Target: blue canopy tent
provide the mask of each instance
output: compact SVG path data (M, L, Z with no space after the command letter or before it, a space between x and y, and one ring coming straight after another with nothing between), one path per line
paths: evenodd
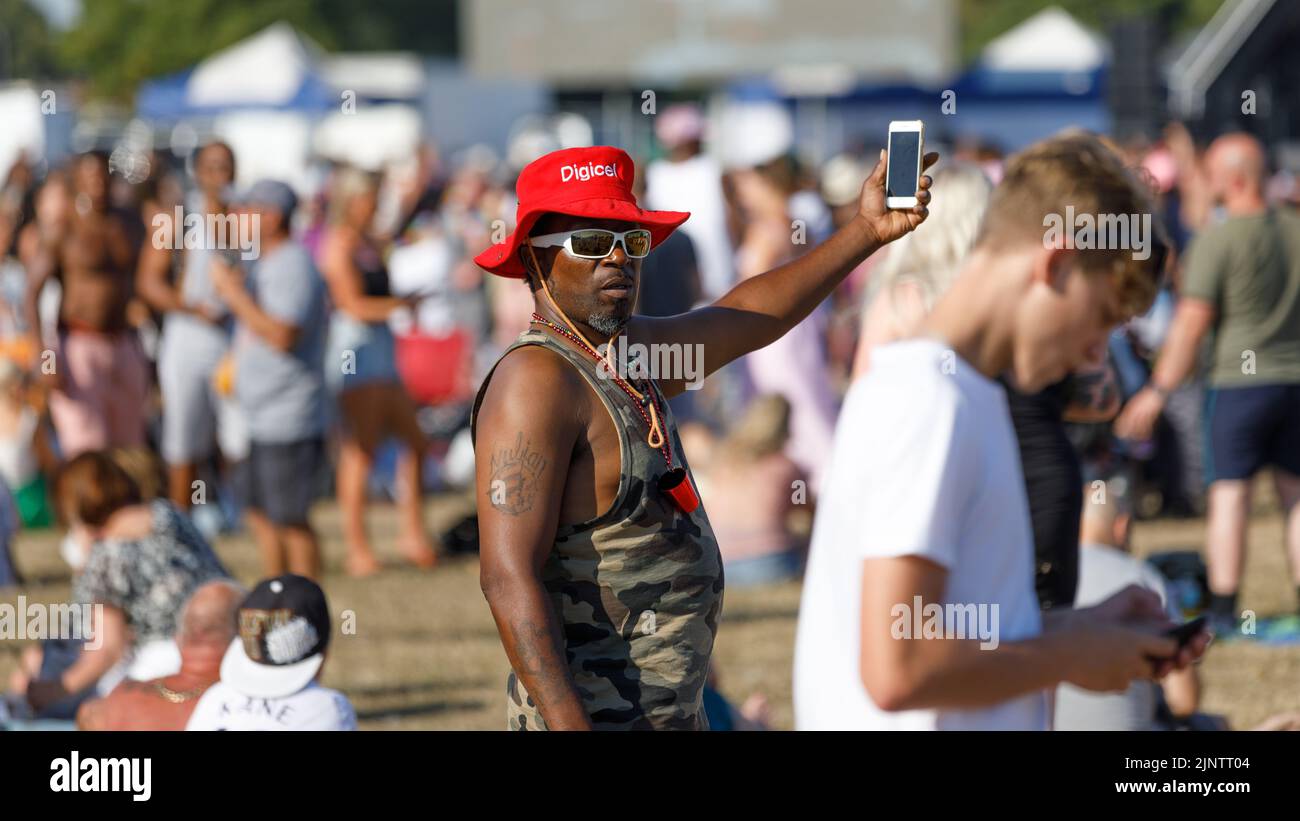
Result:
M136 111L139 116L157 122L170 122L193 117L211 116L237 109L256 109L311 112L324 112L338 107L341 100L339 94L318 76L307 76L293 95L281 101L270 103L261 101L229 102L218 104L194 104L189 101L187 92L194 69L189 69L142 84L136 95Z
M727 98L739 102L778 101L788 106L794 117L797 135L847 144L808 145L805 139L798 140L812 157L834 152L864 138L873 143L867 149L883 144L889 120L920 119L927 123L927 139L933 143L963 137L977 137L1011 151L1072 125L1101 132L1110 129L1106 87L1109 60L1105 43L1059 9L1046 9L995 40L972 67L941 85L932 87L903 82L863 82L832 94L816 95L816 105L808 104L814 98L787 92L769 77L746 77L727 86ZM823 120L819 123L801 122L810 118Z
M341 104L340 93L322 76L320 49L287 24L277 23L246 39L214 54L190 69L143 83L137 94L136 107L139 115L150 120L168 122L244 110L324 112Z

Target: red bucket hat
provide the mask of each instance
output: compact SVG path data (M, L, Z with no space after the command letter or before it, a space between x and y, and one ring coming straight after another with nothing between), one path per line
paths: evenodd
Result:
M565 149L549 153L530 163L521 171L516 186L518 201L515 230L502 242L494 245L475 257L476 264L494 274L514 278L525 278L526 272L517 253L537 220L546 213L632 222L651 230L652 248L656 247L690 216L688 212L643 210L638 206L631 190L635 171L631 157L622 150L608 145Z

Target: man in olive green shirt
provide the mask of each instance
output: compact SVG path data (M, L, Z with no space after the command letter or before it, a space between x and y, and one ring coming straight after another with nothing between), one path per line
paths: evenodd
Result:
M1286 541L1293 579L1300 594L1300 419L1300 216L1293 211L1270 209L1263 194L1266 165L1263 147L1252 136L1235 132L1218 138L1206 153L1204 169L1212 195L1228 217L1200 233L1188 251L1175 318L1148 385L1133 396L1115 424L1116 434L1128 438L1148 438L1169 393L1194 369L1204 338L1209 337L1210 358L1205 418L1206 470L1209 487L1207 537L1211 614L1220 629L1235 629L1236 597L1244 561L1252 476L1271 465L1281 506L1285 512Z

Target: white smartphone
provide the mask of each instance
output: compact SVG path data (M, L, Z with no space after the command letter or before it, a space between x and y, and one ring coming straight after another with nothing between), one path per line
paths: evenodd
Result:
M891 121L889 126L886 183L886 206L890 209L910 209L918 204L915 194L919 187L922 159L924 152L924 123L919 120Z

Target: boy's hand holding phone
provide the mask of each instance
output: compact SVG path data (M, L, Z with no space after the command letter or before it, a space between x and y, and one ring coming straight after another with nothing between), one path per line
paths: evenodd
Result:
M1173 643L1168 651L1148 653L1148 660L1154 667L1154 677L1158 679L1177 669L1182 669L1193 663L1203 655L1212 638L1204 628L1204 619L1197 619L1182 625L1171 624L1157 593L1136 585L1130 585L1094 607L1076 611L1080 615L1143 631Z

